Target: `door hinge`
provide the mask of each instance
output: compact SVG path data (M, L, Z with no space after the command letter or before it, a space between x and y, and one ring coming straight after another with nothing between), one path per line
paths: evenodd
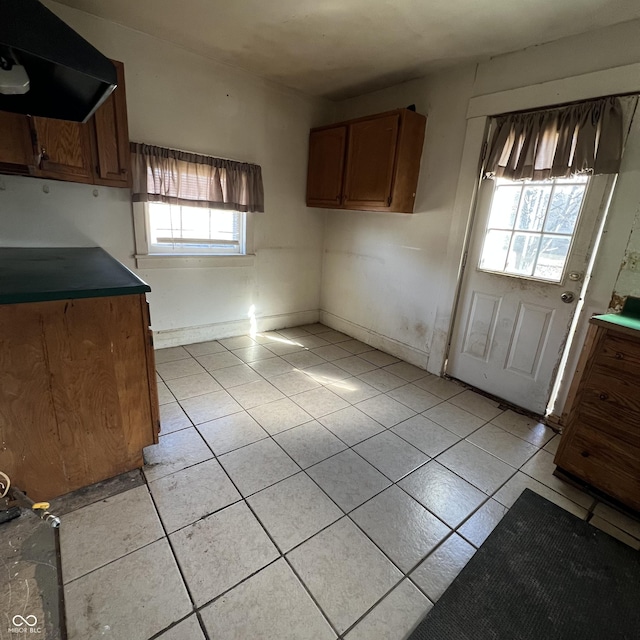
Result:
M462 271L466 267L468 255L468 251L465 251L463 254L461 266Z

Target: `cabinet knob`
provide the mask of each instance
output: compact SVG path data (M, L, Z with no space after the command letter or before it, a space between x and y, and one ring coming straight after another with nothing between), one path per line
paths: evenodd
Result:
M600 400L606 401L607 399L608 401L609 395L606 393L601 393L599 396Z
M581 454L581 456L586 458L590 455L588 451L582 451Z
M41 159L41 161L48 161L49 159L49 157L46 151L46 148L43 146L40 151Z
M616 352L615 354L615 358L620 360L624 359L624 354L620 352Z

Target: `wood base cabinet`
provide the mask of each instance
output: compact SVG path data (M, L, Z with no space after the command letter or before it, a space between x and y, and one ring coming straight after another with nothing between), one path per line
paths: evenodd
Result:
M1 437L0 468L34 500L45 500L142 466L142 448L157 441L158 427L157 395L152 346L149 339L147 303L144 294L0 305L0 332L2 347L0 354L0 431Z
M144 465L142 449L158 441L159 413L153 345L146 294L151 288L99 247L83 248L0 248L0 470L8 474L13 482L36 501L47 500Z
M310 131L306 205L313 207L408 213L413 213L426 123L426 117L406 109L396 110L315 129Z
M606 321L616 316L601 316L592 319L575 378L569 392L567 422L555 460L557 466L607 494L636 511L640 510L640 330Z

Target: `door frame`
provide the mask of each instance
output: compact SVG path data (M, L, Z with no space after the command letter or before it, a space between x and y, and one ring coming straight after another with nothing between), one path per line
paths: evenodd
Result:
M467 124L446 255L445 272L438 297L428 367L429 372L440 375L444 372L452 337L453 329L475 215L475 207L481 174L483 146L486 140L488 123L491 116L507 112L548 107L569 102L591 99L611 95L640 92L640 62L613 68L484 95L472 97L467 108ZM619 259L624 253L629 232L633 223L635 208L615 207L616 202L629 203L640 190L637 179L630 175L625 181L623 162L611 203L607 224L607 236L598 248L598 262L603 263L602 254L613 257L609 264L598 265L598 289L613 292L619 268ZM587 311L592 305L585 304L575 335L580 336L587 324ZM571 364L579 347L578 340L574 340L567 362ZM562 388L557 397L564 396ZM635 129L640 127L636 121ZM590 285L595 284L592 277Z

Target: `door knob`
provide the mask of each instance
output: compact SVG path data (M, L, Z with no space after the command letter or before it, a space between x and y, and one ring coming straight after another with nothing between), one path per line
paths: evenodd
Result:
M570 303L574 301L575 297L574 293L570 291L566 291L561 294L561 300L565 303Z

